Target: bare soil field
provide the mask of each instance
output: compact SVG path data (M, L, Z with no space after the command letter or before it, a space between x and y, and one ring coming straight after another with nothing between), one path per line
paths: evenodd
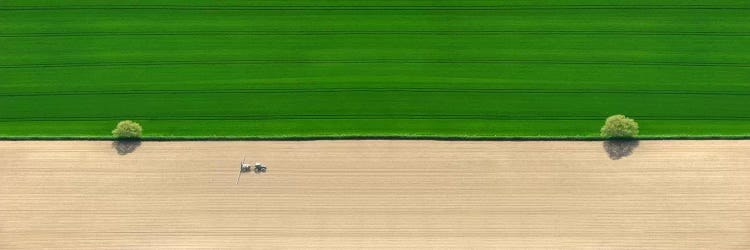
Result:
M750 141L643 141L623 146L591 142L532 142L363 141L180 142L144 142L140 145L124 145L101 141L0 141L0 249L183 249L314 248L421 248L660 249L750 249ZM240 161L246 153L249 161L266 163L269 168L266 174L247 173L235 184Z

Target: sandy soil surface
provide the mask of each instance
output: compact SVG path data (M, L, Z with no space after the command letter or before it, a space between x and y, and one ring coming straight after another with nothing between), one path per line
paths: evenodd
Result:
M144 142L138 148L104 142L5 142L0 142L0 249L31 249L54 248L79 249L104 248L128 249L201 248L234 249L263 248L473 248L662 249L683 248L706 249L750 249L750 141L643 141L636 145L605 145L601 142L501 142L363 141L237 142ZM250 162L261 161L270 167L266 174L245 173L239 185L235 183L240 161L246 153Z

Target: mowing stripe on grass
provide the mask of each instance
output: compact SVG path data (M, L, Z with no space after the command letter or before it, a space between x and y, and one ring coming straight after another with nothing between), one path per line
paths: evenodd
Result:
M458 92L475 93L509 93L532 94L633 94L664 95L705 95L750 96L750 92L703 91L675 90L630 90L564 89L557 90L549 89L491 89L431 88L316 88L312 89L235 89L213 90L132 90L112 92L108 91L87 91L65 92L9 93L0 93L0 97L19 97L42 96L107 95L151 95L170 94L174 95L187 94L229 94L252 93L319 93L342 92L404 92L427 93L454 93Z
M614 65L637 66L673 66L696 67L750 67L750 63L707 62L645 62L623 61L570 61L516 60L429 60L403 59L382 59L380 60L232 60L210 61L154 61L132 62L76 62L60 64L30 64L0 65L0 68L50 68L73 67L108 67L131 66L159 66L182 65L214 65L237 64L538 64L585 65Z
M338 11L486 11L509 10L548 10L571 9L575 10L579 9L594 10L748 10L750 7L742 6L685 5L529 5L521 6L499 5L477 6L357 6L338 6L300 5L294 6L290 5L278 6L243 6L239 5L233 6L187 5L116 5L98 6L90 5L88 6L4 6L0 7L0 11L37 11L60 10L169 10L190 11L194 10L209 11L236 11L240 10L261 11L304 11L315 10Z
M397 35L408 34L431 35L447 36L466 35L497 35L514 34L537 35L580 35L587 36L596 35L643 36L750 36L750 32L671 32L665 31L659 32L637 31L575 31L571 30L551 31L491 30L461 31L462 30L446 31L431 31L427 30L421 31L414 30L410 31L205 31L183 32L64 32L42 33L22 33L0 34L0 37L62 37L69 36L73 37L102 36L332 36L355 35Z

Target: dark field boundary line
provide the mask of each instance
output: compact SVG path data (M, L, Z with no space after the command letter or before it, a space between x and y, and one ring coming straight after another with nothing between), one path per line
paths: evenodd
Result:
M418 30L409 30L407 31L205 31L183 32L58 32L36 33L16 33L0 34L0 37L14 38L35 37L86 37L109 36L331 36L354 35L467 35L505 35L510 34L533 35L607 35L630 36L726 36L735 37L750 36L750 32L679 32L657 31L575 31L571 30L565 31L502 30L472 31L440 31Z
M605 119L608 115L596 116L506 116L484 115L434 115L412 114L365 114L351 115L329 114L295 114L291 115L267 115L245 116L95 116L87 117L83 116L77 117L72 116L66 117L6 117L0 118L0 122L54 122L77 121L111 121L127 119L151 121L253 121L276 120L493 120L540 121L552 120L569 121L599 121ZM750 117L734 117L728 116L718 117L688 117L646 116L631 116L637 120L699 120L703 121L707 120L726 121L750 121Z
M381 59L379 60L232 60L210 61L155 61L133 62L92 62L48 64L22 64L0 65L0 69L25 68L57 68L80 67L106 67L129 66L162 66L185 65L206 65L259 64L540 64L563 65L616 65L639 66L672 66L695 67L739 67L743 68L750 67L750 63L729 63L707 62L647 62L625 61L565 61L561 60L557 61L553 60L427 60L405 59Z
M198 95L207 94L251 94L256 93L260 94L273 93L285 94L286 93L334 93L357 92L375 93L390 92L427 93L486 93L490 94L497 93L531 94L638 94L661 95L708 95L741 96L750 96L750 92L714 91L665 90L617 90L595 89L521 89L459 88L320 88L318 89L236 89L214 90L137 90L115 91L81 91L59 92L37 92L15 93L0 93L0 97L21 97L54 96L119 95L171 95L194 94Z
M322 134L318 135L283 135L271 136L267 135L247 136L164 136L160 135L154 136L145 136L138 141L308 141L331 140L424 140L447 141L603 141L612 140L619 141L616 139L605 139L600 136L592 135L548 136L507 136L499 135L495 136L477 135L448 135L392 134L372 135L334 134ZM34 140L43 141L58 141L62 140L83 141L113 141L116 139L111 136L93 135L86 135L72 136L68 135L58 136L41 136L37 135L23 136L16 136L0 135L0 140L9 141L30 141ZM633 140L745 140L750 139L750 135L690 135L676 134L674 135L642 135Z
M359 6L291 5L281 6L282 5L271 6L225 5L226 6L210 5L109 5L105 6L95 5L73 5L69 6L0 6L0 11L26 11L49 10L206 10L229 11L247 10L260 11L303 11L316 10L339 11L369 11L400 10L411 11L415 10L446 11L481 11L504 10L558 10L563 9L604 10L745 10L750 9L748 6L728 6L706 5L516 5L452 6L405 5L377 6Z

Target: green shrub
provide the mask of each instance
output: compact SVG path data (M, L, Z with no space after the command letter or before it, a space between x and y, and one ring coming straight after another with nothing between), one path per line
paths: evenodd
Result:
M135 122L128 120L122 121L118 123L116 128L112 132L113 136L120 139L137 139L141 137L143 129L142 129L141 125Z
M638 135L639 131L639 125L634 120L623 115L614 115L607 118L605 125L601 129L601 136L608 138L632 138Z

